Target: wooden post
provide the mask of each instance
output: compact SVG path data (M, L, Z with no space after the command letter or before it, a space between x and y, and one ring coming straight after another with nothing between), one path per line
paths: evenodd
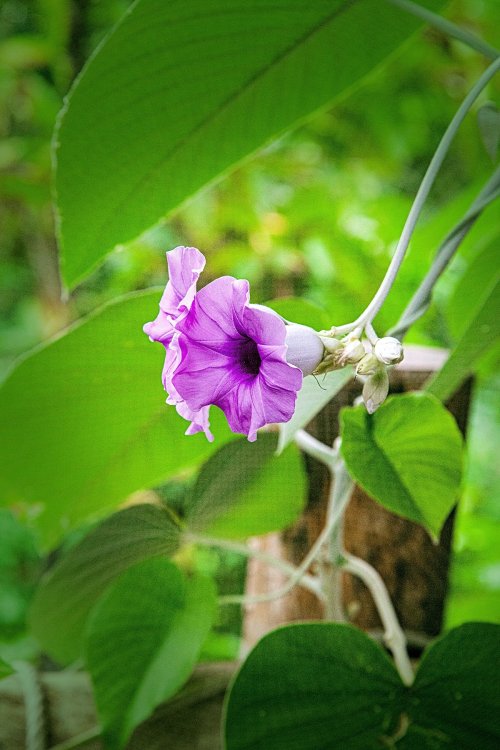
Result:
M356 487L346 512L344 528L344 542L347 550L369 562L383 577L415 655L419 653L423 644L441 631L446 596L454 517L454 510L445 522L438 545L434 544L421 526L392 514L370 498L361 488ZM267 552L296 564L302 560L323 527L330 480L328 469L313 459L304 455L309 480L308 501L304 514L294 525L283 532L252 540L252 544ZM314 595L297 586L289 595L280 599L247 607L244 623L245 649L249 648L271 629L283 623L300 620L324 619L323 607ZM391 371L391 394L420 389L431 374L441 367L446 358L445 350L407 346L404 362ZM342 581L344 606L348 620L366 630L377 631L381 629L381 623L369 592L361 581L345 573ZM317 416L307 428L310 433L331 446L339 431L338 417L341 408L351 404L361 391L361 385L352 380ZM285 577L275 569L271 570L255 559L249 563L246 592L251 595L273 591L285 583ZM471 383L469 379L446 404L456 419L461 431L465 433L470 397Z

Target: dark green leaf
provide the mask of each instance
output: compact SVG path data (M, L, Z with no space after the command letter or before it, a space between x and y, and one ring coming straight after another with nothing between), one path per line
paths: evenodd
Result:
M167 508L144 504L130 507L111 516L94 529L78 544L50 571L38 590L31 612L32 629L46 651L61 662L68 662L78 657L81 651L82 637L88 613L105 590L115 578L136 563L154 556L172 554L178 547L180 533Z
M440 639L427 650L419 667L411 693L408 711L411 723L407 736L397 746L398 750L469 750L497 750L500 745L500 715L498 699L498 665L500 661L500 626L487 623L468 623L455 629Z
M278 451L282 451L293 439L296 432L307 425L316 415L343 387L353 376L353 369L349 366L317 378L310 376L304 378L302 387L298 395L294 415L290 421L281 425L278 446Z
M329 749L364 750L387 747L403 750L496 750L500 742L500 716L498 710L498 663L500 656L500 626L491 624L470 623L453 630L430 647L425 653L412 686L406 689L382 650L364 634L350 626L327 623L289 625L269 634L258 643L237 674L227 698L225 729L227 750L308 750Z
M301 456L293 445L278 458L275 454L277 435L261 434L255 443L242 439L224 446L208 460L201 470L193 490L187 517L187 523L190 530L214 536L243 538L284 528L295 520L302 510L306 499L306 482Z
M389 510L421 524L436 536L457 498L461 478L462 456L462 439L454 419L438 400L423 393L411 393L389 398L373 415L369 415L363 406L343 410L341 414L342 434L342 452L350 474L368 493Z
M226 750L317 750L321 748L345 748L351 750L365 750L378 747L383 736L390 733L398 707L402 710L403 685L395 669L381 648L360 631L350 626L330 623L309 623L286 626L265 636L252 651L236 676L227 700L225 729Z
M476 308L477 311L451 353L449 358L441 369L426 385L427 391L442 400L449 398L466 378L475 370L479 363L483 354L497 344L500 333L500 319L499 308L500 280L495 272L487 288L479 291L479 303Z
M277 135L330 102L372 70L419 27L417 19L377 0L365 0L361 3L350 0L276 0L271 4L263 0L186 0L180 3L160 0L138 0L83 70L64 108L55 141L59 233L65 279L71 286L89 272L116 244L133 238L190 197L194 192ZM434 9L441 6L440 0L426 0L425 5Z
M214 616L216 599L211 580L198 575L188 578L172 563L162 558L147 561L135 566L121 576L96 607L88 624L86 643L86 660L94 685L96 701L108 747L112 749L122 747L136 726L150 715L155 707L175 694L187 679L195 665L201 648L210 628Z
M133 491L157 484L175 472L204 458L214 450L203 435L183 437L187 423L166 405L161 376L164 347L150 342L142 330L143 323L156 317L160 292L148 292L125 297L108 306L21 361L0 390L0 449L3 459L0 487L3 502L29 502L41 507L40 523L54 538L70 525L95 513L114 506ZM213 409L217 441L230 434L222 414Z

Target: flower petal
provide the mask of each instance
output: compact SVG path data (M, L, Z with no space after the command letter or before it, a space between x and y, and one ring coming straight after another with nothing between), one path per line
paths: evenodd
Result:
M166 253L169 275L169 279L160 301L160 310L156 319L144 325L143 330L154 341L158 341L167 347L173 335L175 322L185 316L190 308L196 293L196 284L205 265L205 259L202 253L194 247L180 246Z
M226 276L217 279L207 285L197 293L189 313L175 327L191 341L203 344L217 351L229 342L241 339L243 326L242 315L249 298L249 286L247 280L237 280L232 277Z

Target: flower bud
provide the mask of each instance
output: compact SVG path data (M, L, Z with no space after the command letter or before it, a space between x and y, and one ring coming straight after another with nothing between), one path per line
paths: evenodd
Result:
M321 336L320 334L320 338L323 344L326 351L330 354L336 351L342 346L342 342L338 339L332 337L326 336Z
M290 324L286 326L286 337L285 341L287 347L286 359L288 363L296 366L303 372L304 376L311 374L319 365L323 359L324 353L324 346L318 334L310 327L299 324Z
M335 356L338 365L342 367L347 364L357 364L365 355L365 350L363 345L359 339L352 339L347 341L343 347L338 349Z
M356 373L360 375L371 375L377 371L380 367L380 363L376 356L372 353L367 353L358 363L356 369Z
M379 339L374 346L374 354L380 362L386 365L394 365L402 361L404 356L404 353L402 345L397 338L388 336Z
M384 368L380 367L379 369L367 378L364 385L362 394L368 413L373 414L385 400L388 394L389 388L389 380L387 372Z

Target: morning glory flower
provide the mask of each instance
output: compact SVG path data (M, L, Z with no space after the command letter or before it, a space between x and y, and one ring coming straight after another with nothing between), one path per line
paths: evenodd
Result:
M167 402L175 405L180 415L192 422L186 434L203 431L209 440L213 439L209 429L208 410L210 405L218 406L225 414L232 432L246 434L251 442L256 439L258 429L268 424L288 421L293 416L297 393L301 387L304 374L311 373L323 357L324 348L317 334L307 327L288 324L270 308L249 304L249 282L226 276L216 279L196 293L196 283L204 265L204 256L193 248L179 247L167 254L170 278L160 303L160 312L156 320L143 327L151 339L163 343L167 350L162 382L169 395Z

